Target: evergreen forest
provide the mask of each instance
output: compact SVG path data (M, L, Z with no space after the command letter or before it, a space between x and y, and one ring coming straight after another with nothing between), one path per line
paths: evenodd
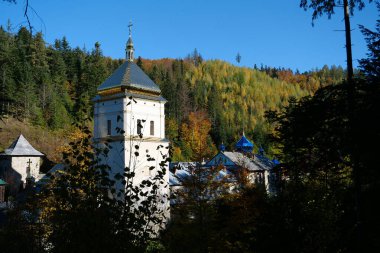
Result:
M380 209L377 202L380 191L380 172L377 158L380 140L380 126L376 123L380 110L380 18L373 30L359 26L367 45L367 56L359 61L358 69L352 70L348 59L347 71L339 66L328 66L302 73L280 67L269 67L262 64L246 67L236 65L218 60L205 60L196 49L183 58L151 60L138 57L135 62L160 86L163 95L166 99L166 134L172 143L171 158L164 151L156 172L140 182L134 183L136 166L126 167L120 173L110 174L111 166L100 162L99 157L106 157L112 147L105 142L105 148L94 147L92 141L92 99L96 93L96 89L124 60L105 57L98 41L92 49L71 47L65 38L57 39L53 45L46 43L41 33L31 34L25 26L15 32L8 28L0 28L0 121L6 124L13 119L69 140L60 150L64 168L49 175L49 182L39 189L25 187L21 199L5 211L6 221L0 227L0 243L2 252L77 252L182 252L187 253L210 252L253 252L257 253L286 252L380 252ZM203 161L215 154L218 146L224 143L230 150L243 132L255 143L255 148L263 147L270 159L276 157L281 162L271 167L276 190L272 193L267 191L264 184L253 182L248 177L249 170L242 165L231 177L217 177L227 171L224 166L203 167L195 164L189 166L190 175L183 180L180 188L171 188L170 196L160 189L168 187L164 178L170 161ZM301 0L300 7L313 10L313 20L325 14L330 17L338 5L344 4L345 19L372 0L315 1ZM146 155L148 161L153 159L131 140L130 158ZM170 220L159 206L170 202ZM380 2L376 6L380 14ZM165 148L160 144L156 150Z
M163 95L168 101L166 105L166 135L174 146L173 160L187 161L192 159L195 151L183 141L186 137L184 129L190 125L189 113L202 113L205 120L211 122L211 130L207 138L211 148L209 156L213 155L222 142L231 150L234 144L244 132L258 147L264 147L270 156L276 153L268 139L268 134L271 130L264 117L266 110L277 110L288 105L288 100L293 97L297 99L314 94L317 89L339 83L345 76L345 70L339 66L325 66L321 69L302 73L288 69L254 65L250 68L237 66L218 60L204 60L196 49L184 58L152 60L139 57L136 62L160 87ZM72 48L66 38L56 39L53 45L45 43L42 32L31 34L25 26L16 31L12 31L10 22L7 28L0 27L0 117L10 116L24 122L29 122L33 125L63 135L59 130L66 129L75 123L93 115L93 105L91 99L95 96L97 88L125 59L113 59L103 56L100 42L96 42L93 49L81 48ZM7 146L0 146L3 150ZM52 150L45 150L49 154Z

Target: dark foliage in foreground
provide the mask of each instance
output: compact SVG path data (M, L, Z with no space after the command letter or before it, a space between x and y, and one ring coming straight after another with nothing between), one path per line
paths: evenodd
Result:
M110 167L99 161L99 157L106 157L107 153L106 149L91 145L92 136L90 130L86 127L78 126L82 131L82 135L70 144L64 155L64 169L51 174L49 182L41 187L41 191L37 192L35 188L25 192L27 199L19 202L14 208L9 211L7 223L0 230L0 242L2 246L2 252L109 252L125 251L132 252L142 252L148 248L152 250L160 248L161 245L154 242L159 230L163 227L166 220L164 206L160 202L166 200L168 196L160 192L160 187L165 184L163 178L166 172L167 161L167 155L163 155L160 167L150 178L140 182L134 183L135 167L125 167L123 175L110 176ZM138 156L138 148L136 144L134 154ZM122 184L125 188L116 187L117 184Z

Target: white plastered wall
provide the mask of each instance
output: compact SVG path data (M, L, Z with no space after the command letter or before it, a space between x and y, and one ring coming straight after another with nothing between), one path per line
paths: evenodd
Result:
M34 179L38 179L38 177L40 169L40 164L41 160L40 157L12 157L11 168L21 175L21 179L25 184L27 176L28 177L33 177ZM30 170L27 168L30 166ZM28 162L30 162L30 165L29 164Z
M95 105L94 114L94 134L95 138L107 137L107 121L111 119L111 136L119 135L116 130L117 127L121 128L125 131L124 136L137 135L137 120L142 120L143 130L142 128L144 138L156 138L165 139L165 125L164 102L138 98L134 98L135 102L127 97L123 98L121 98L110 100L97 102ZM154 121L154 134L151 136L150 129L150 122Z
M99 145L105 147L102 143L109 138L108 145L111 147L106 157L101 158L111 167L111 177L118 173L123 174L125 167L130 167L135 169L134 183L137 184L146 179L153 178L157 170L161 169L159 164L163 160L162 155L167 155L169 142L165 139L165 126L164 101L160 101L137 98L133 100L126 96L115 99L96 102L94 110L94 135L95 139L101 140ZM165 165L166 172L164 176L164 183L160 189L160 194L169 196L170 192L169 187L169 179L168 164ZM143 138L138 138L137 127L137 120L141 120ZM165 216L169 217L169 208L170 202L166 201L162 206L163 210L168 210ZM111 120L111 135L109 135L107 130L108 120ZM154 134L151 136L150 125L151 120L154 122ZM122 189L123 186L120 181L117 185L117 190ZM117 132L116 127L122 128L123 132ZM149 162L147 155L155 159ZM148 168L152 166L156 166L152 171ZM139 146L138 150L136 149L135 145ZM139 155L135 156L137 150ZM161 148L157 149L158 146L162 146Z

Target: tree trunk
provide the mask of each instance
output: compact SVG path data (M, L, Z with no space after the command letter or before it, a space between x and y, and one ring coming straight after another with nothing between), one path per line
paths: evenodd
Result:
M353 73L352 53L351 42L351 37L350 18L349 14L350 15L349 11L348 0L344 0L344 12L345 28L346 44L347 64L347 80L349 85L352 85Z
M345 28L346 42L347 64L347 77L348 105L349 113L348 111L349 123L349 131L351 138L351 150L352 160L353 180L354 184L355 204L354 202L355 210L356 220L355 233L356 239L355 248L356 252L360 252L361 248L362 236L361 207L361 180L358 163L357 147L354 141L354 136L357 136L357 127L355 121L355 116L356 112L355 107L355 87L353 79L353 73L352 52L351 41L350 14L348 3L348 0L344 0L344 12Z

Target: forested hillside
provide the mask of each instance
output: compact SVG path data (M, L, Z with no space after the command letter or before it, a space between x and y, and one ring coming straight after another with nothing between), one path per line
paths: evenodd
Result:
M267 110L276 110L288 104L288 100L292 97L299 98L304 96L313 95L318 88L338 83L343 79L344 72L341 67L324 67L320 70L302 74L295 74L290 70L265 67L257 68L250 68L238 67L222 61L216 60L202 61L202 57L196 51L184 59L170 60L166 59L153 61L139 59L138 63L162 89L163 96L168 100L166 112L167 120L167 135L173 141L174 145L181 148L182 153L175 153L174 158L189 159L193 150L187 150L183 141L186 137L182 129L192 120L188 116L190 112L199 111L207 111L208 118L211 122L211 135L213 142L217 145L223 143L231 149L243 131L255 142L256 146L262 146L270 152L271 148L267 139L267 134L270 128L266 122L264 115Z
M265 110L275 110L287 104L290 97L300 97L313 94L318 88L340 82L345 73L341 67L324 67L320 70L311 71L303 74L282 68L272 68L265 66L249 68L238 67L222 61L214 60L204 61L196 50L184 59L165 59L157 60L137 59L137 63L161 87L163 95L168 101L166 109L167 121L167 135L176 148L174 158L186 160L191 159L193 150L185 142L185 129L198 124L192 124L191 120L197 117L188 117L192 111L202 114L202 120L211 122L211 136L206 137L213 148L223 142L227 145L232 145L244 130L246 135L260 145L270 151L266 139L268 127L264 119ZM0 117L11 116L23 121L29 121L35 126L50 130L62 129L93 114L91 99L96 93L96 88L122 63L124 59L113 59L103 56L100 43L96 42L93 49L79 48L72 48L65 38L57 39L53 46L44 41L42 33L30 34L26 27L14 32L9 29L0 28Z
M32 36L26 28L21 28L15 35L0 28L0 34L1 97L2 101L1 108L4 113L9 113L20 119L30 119L34 124L54 129L62 128L81 117L80 111L91 107L90 99L94 94L97 86L122 62L103 57L98 42L90 53L84 49L70 48L66 39L56 40L54 45L47 45L40 32Z

